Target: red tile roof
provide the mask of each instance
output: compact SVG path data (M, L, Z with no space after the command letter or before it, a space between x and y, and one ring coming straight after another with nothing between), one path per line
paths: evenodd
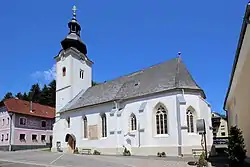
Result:
M55 118L55 108L37 103L32 102L32 113L30 110L30 106L31 106L29 101L20 100L20 99L11 98L4 101L4 104L8 111L9 112L17 113L22 114L34 116L46 118Z

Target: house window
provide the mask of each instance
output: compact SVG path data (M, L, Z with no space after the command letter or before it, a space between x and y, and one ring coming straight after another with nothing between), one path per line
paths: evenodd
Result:
M105 113L101 115L102 129L102 137L107 137L107 129L106 118L106 114Z
M2 125L4 125L4 119L2 119Z
M192 108L190 109L188 109L186 113L187 121L188 133L194 133L194 109Z
M130 121L131 127L130 127L132 131L137 129L137 125L136 118L135 114L132 113L130 117Z
M4 140L4 134L2 134L1 142L2 141Z
M22 142L25 142L25 134L20 134L19 136L19 140Z
M84 72L81 68L80 71L80 78L83 79Z
M68 117L67 120L67 127L70 128L70 117Z
M221 132L221 136L225 136L225 132Z
M32 135L32 140L33 142L37 142L37 135L33 134Z
M6 142L8 140L9 134L7 132L6 136L6 140L5 138Z
M44 120L41 121L41 126L44 127L46 127L46 121Z
M84 127L84 138L87 138L87 132L88 134L87 129L87 117L85 115L83 119L83 125L84 123L83 127L84 125L83 129Z
M165 108L161 105L157 108L156 115L156 126L157 134L166 134L168 133L167 122L167 113Z
M9 125L9 118L7 118L7 125Z
M41 135L41 141L44 142L46 141L46 135Z
M62 75L65 76L66 76L66 67L63 67L62 71Z
M225 127L225 125L221 125L221 127Z
M26 118L20 118L19 120L19 124L22 125L26 125Z

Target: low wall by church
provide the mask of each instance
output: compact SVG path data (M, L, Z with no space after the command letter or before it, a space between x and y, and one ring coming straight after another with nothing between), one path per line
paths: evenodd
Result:
M166 154L166 156L179 156L178 153L178 147L174 146L169 146L167 147L132 147L130 151L131 153L131 155L146 156L157 156L157 153L160 152L160 153L165 152ZM181 147L182 152L182 156L199 156L199 155L202 151L202 147L198 145L196 146L189 146ZM102 153L100 154L107 155L122 155L124 150L121 146L121 148L88 148L91 149L91 153L93 153L94 149ZM64 152L67 152L68 150L67 146L66 148L62 148L63 153ZM87 148L85 147L78 147L77 146L78 150L85 149ZM208 152L209 153L211 149L211 146L207 146ZM52 152L57 152L57 150L56 148L52 148Z

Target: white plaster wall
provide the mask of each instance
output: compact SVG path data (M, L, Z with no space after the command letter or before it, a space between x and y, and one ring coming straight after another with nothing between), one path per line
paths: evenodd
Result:
M89 148L117 148L117 150L124 145L129 148L152 147L178 147L177 115L176 104L176 93L163 93L165 94L151 96L133 100L130 100L123 103L124 108L120 111L122 116L117 116L117 112L113 116L109 114L113 109L114 103L112 102L85 108L79 109L75 111L67 112L61 114L61 119L54 125L54 138L53 147L56 147L56 141L61 141L63 147L67 147L67 143L65 141L65 137L67 133L76 135L76 147ZM186 126L186 110L190 105L195 109L197 116L196 118L203 118L207 120L207 124L211 126L211 121L206 119L211 119L210 109L206 103L197 95L185 95L186 105L181 106L181 126ZM83 138L83 122L82 118L85 114L88 120L88 125L94 125L96 124L101 125L100 113L106 113L107 121L107 138L101 138L98 140L90 140ZM157 103L162 103L167 108L168 116L168 135L156 135L155 120L154 114ZM190 146L195 148L200 145L200 136L197 134L188 134L186 130L182 130L182 146ZM131 112L135 114L137 119L137 126L140 122L140 129L145 131L140 132L140 141L138 136L139 132L135 131L131 132L129 125ZM143 112L139 112L139 107L144 102L148 102ZM69 116L71 117L71 124L70 128L67 128L67 124L65 119ZM208 136L208 145L212 141ZM127 143L126 139L130 139L130 144ZM112 130L115 134L109 134ZM128 135L129 131L132 135ZM118 134L119 130L122 133ZM101 136L101 129L99 133Z
M70 56L66 56L62 62L62 60L60 57L58 62L57 60L56 67L56 112L58 112L62 107L68 103L71 98L71 79L70 75L71 71L72 57ZM66 76L63 76L62 70L64 66L66 69Z
M91 63L86 63L86 61L84 60L80 60L80 58L75 51L68 51L65 55L62 51L61 55L57 58L56 69L56 82L57 80L56 88L57 92L56 93L56 111L58 112L83 89L85 90L91 86L92 76L92 72ZM80 69L84 70L84 77L82 80L80 77ZM61 75L63 74L62 70L64 66L66 69L66 76Z
M72 90L73 98L76 95L83 89L85 90L91 86L92 78L92 68L90 63L87 64L86 61L80 60L76 57L72 57L72 68L71 66L72 72ZM84 71L83 78L82 80L80 77L80 69Z
M67 147L67 143L65 141L65 136L68 134L74 134L76 138L76 146L79 147L79 146L88 148L95 147L100 148L104 147L111 148L109 147L114 147L114 143L116 143L116 140L109 136L109 129L113 129L110 127L115 127L114 122L110 121L110 117L109 113L112 109L113 106L112 103L108 103L94 107L83 108L76 111L62 113L60 117L60 120L56 123L55 128L54 138L55 140L54 146L56 146L56 141L60 141L62 145L62 147ZM107 134L108 138L102 138L99 140L90 140L83 138L83 119L82 121L83 116L87 116L88 125L94 125L98 124L99 126L101 125L100 112L102 113L106 113L107 123ZM70 128L67 128L67 124L66 120L64 119L68 117L69 115L71 119L70 122L71 123ZM99 129L99 133L101 137L101 132Z
M201 98L199 98L200 113L200 115L201 113L200 118L204 118L206 123L206 131L207 135L206 133L207 139L207 145L210 145L210 147L213 143L213 135L212 124L212 120L211 113L212 113L210 105L203 99Z

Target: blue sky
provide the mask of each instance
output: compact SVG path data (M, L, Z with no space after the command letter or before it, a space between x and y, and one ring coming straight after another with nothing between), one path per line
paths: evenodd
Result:
M87 0L81 1L63 0L46 0L40 1L28 0L22 1L16 0L2 1L0 8L1 33L0 44L1 48L0 83L0 98L9 90L14 93L28 91L33 83L39 82L41 84L48 83L53 73L52 67L55 63L53 57L57 55L61 47L60 42L68 33L67 23L71 19L72 13L71 9L74 4L78 7L77 17L82 26L82 39L88 47L88 57L95 63L93 67L93 77L95 81L100 82L111 79L152 65L176 57L178 51L182 52L182 59L197 82L204 90L207 96L207 100L211 104L214 111L221 112L228 84L241 26L247 0L235 1L217 0L203 1L199 0L185 1L177 0L173 1L167 0L128 0L124 1L110 0Z

